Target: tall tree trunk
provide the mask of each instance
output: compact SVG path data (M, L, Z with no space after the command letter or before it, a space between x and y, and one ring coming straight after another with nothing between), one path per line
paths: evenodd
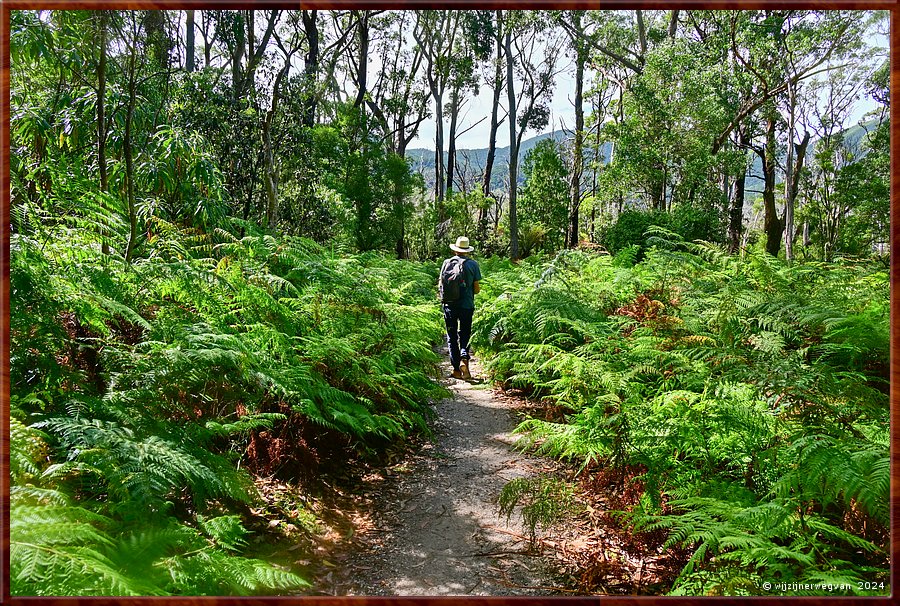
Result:
M443 151L444 139L442 113L443 99L443 94L436 89L432 89L432 93L435 101L435 118L436 124L435 147L435 197L437 202L438 214L438 219L441 224L446 220L446 212L444 204L444 192L445 176Z
M419 46L424 49L427 63L426 77L431 95L434 101L434 116L436 124L435 143L435 198L439 224L445 223L447 217L444 202L444 189L446 178L443 150L444 141L443 122L443 96L447 86L448 74L449 49L453 48L454 41L459 21L458 15L453 11L417 11L418 20L413 35ZM438 20L431 24L432 19Z
M570 201L569 222L566 241L569 248L576 248L579 243L579 212L581 200L581 179L583 167L583 140L584 118L583 95L584 68L587 57L587 53L581 40L573 39L576 53L575 104L575 128L573 150L573 164L570 185ZM574 11L573 17L575 28L579 33L583 33L581 27L581 11Z
M166 31L166 15L164 11L160 10L148 10L143 12L143 27L146 35L144 41L146 47L150 52L160 70L166 70L169 66L169 58L170 40Z
M670 16L670 21L668 31L668 35L670 40L674 40L677 32L679 10L672 10Z
M255 83L255 72L264 57L266 49L281 13L280 9L269 11L268 22L258 45L256 44L255 15L255 9L245 11L237 11L235 22L235 45L232 51L232 61L233 95L235 100L246 92ZM246 66L242 66L242 61L246 52Z
M396 249L397 259L400 260L408 258L408 255L406 251L405 236L405 218L401 216L400 229L400 234L396 243Z
M784 216L785 228L785 259L790 262L793 258L793 244L792 240L793 228L793 202L790 197L792 177L794 148L796 83L788 85L788 94L789 114L787 134L787 156L785 166L785 194L784 198L785 202Z
M805 161L806 151L810 138L810 134L807 130L801 143L794 148L792 137L788 145L788 157L786 163L785 192L785 257L788 261L793 259L794 217L796 198L799 188L800 175ZM795 151L797 158L791 158Z
M596 126L594 144L594 166L592 172L592 198L590 232L590 239L591 243L597 243L595 230L597 209L597 182L598 172L602 169L601 156L602 148L600 138L603 120L599 119L596 122ZM597 109L603 107L602 100L602 91L598 93L598 98Z
M665 167L663 167L663 178L655 179L651 181L651 205L654 210L661 211L665 211Z
M201 32L204 42L204 67L209 68L211 61L211 53L215 39L219 35L217 30L210 35L208 32L208 27L214 21L209 17L210 11L203 11L201 14Z
M496 150L496 136L499 125L498 114L501 91L502 69L501 61L503 52L502 40L499 30L495 36L496 46L495 68L493 94L490 128L487 154L482 182L482 191L485 197L490 197L492 173ZM500 11L497 11L497 26L499 29L501 21ZM483 216L478 217L480 221L486 221L486 208Z
M232 52L232 63L231 67L232 73L233 98L238 98L243 85L242 80L242 61L245 50L246 41L245 36L244 18L239 10L235 18L234 28L235 42Z
M644 65L644 58L647 52L647 40L645 23L644 23L642 10L636 10L635 14L638 36L640 47L640 55L639 57L640 65Z
M393 201L395 210L398 211L400 222L400 231L396 243L396 247L397 259L404 259L408 258L408 247L406 241L406 215L405 210L403 207L403 197L401 192L397 192L394 197Z
M137 221L134 184L133 145L132 139L134 110L136 103L136 67L137 41L133 39L129 64L128 96L123 141L123 150L126 172L125 176L127 204L129 221L129 237L126 245L125 256L125 262L130 264L137 241ZM136 37L136 24L134 29Z
M363 14L358 23L359 48L358 65L358 73L357 78L359 85L356 99L353 105L358 108L362 106L365 98L367 83L367 75L369 63L368 53L369 37L369 23L370 11L363 11Z
M262 135L265 159L265 182L267 199L265 221L265 228L274 228L278 219L278 170L275 159L275 153L272 135L272 127L280 100L280 87L283 80L290 71L292 51L285 58L285 64L277 75L273 84L272 97L270 108L267 112L263 122Z
M304 75L305 87L305 100L303 106L303 126L310 127L314 126L317 107L316 87L319 62L319 35L317 27L317 10L305 11L301 11L305 34L308 44L308 51L305 57Z
M618 121L618 125L624 124L624 84L620 84L619 89L619 94L618 113L619 117ZM622 214L624 203L624 195L621 187L619 187L617 193L617 217ZM610 155L610 164L612 164L614 156L618 153L616 142L612 144Z
M452 195L454 172L456 168L456 135L459 107L459 103L458 90L452 88L451 93L450 109L451 113L449 130L448 135L448 152L446 182L446 194L448 198Z
M277 169L275 161L272 139L270 130L271 124L268 118L264 121L263 130L263 139L265 162L265 178L266 200L265 227L270 229L274 227L277 221L277 192L278 188L277 177Z
M775 202L776 152L775 138L776 120L774 116L768 116L766 123L766 142L762 158L763 162L764 184L763 196L765 213L764 222L764 230L767 238L766 250L770 255L777 256L781 246L781 241L784 224L777 214L777 208Z
M395 209L399 209L400 221L400 232L396 244L397 259L404 259L408 258L408 247L406 243L406 215L402 207L403 201L403 197L402 192L397 192L394 197L393 201ZM396 152L399 157L405 160L406 147L407 143L402 130L398 138L398 148Z
M509 131L510 136L509 151L509 202L510 257L513 261L517 260L519 255L516 200L517 188L518 149L516 131L516 102L513 75L513 65L514 59L511 46L511 32L507 31L505 37L506 69Z
M496 137L499 124L497 120L498 108L500 92L499 81L495 87L493 101L488 147L484 171L482 178L482 193L485 199L491 197L491 185L492 173L496 150ZM488 207L484 203L479 210L478 222L480 231L479 235L482 240L486 237L487 222L488 216Z
M195 69L195 34L194 30L195 24L195 10L186 10L186 72L193 72Z
M500 11L496 11L497 25L498 29L495 36L496 50L493 94L488 147L484 171L482 178L482 193L486 199L492 197L492 174L496 151L496 138L499 125L498 115L501 92L501 85L503 74L503 66L501 62L503 51L502 37L499 29L501 22ZM479 236L483 242L487 238L488 215L488 206L486 202L479 208Z
M746 169L736 177L734 185L734 193L732 199L729 215L729 249L732 254L736 254L740 248L741 238L743 227L743 210L745 195Z
M99 22L99 58L97 70L98 85L97 98L97 114L98 160L100 180L100 190L104 193L108 191L108 179L106 155L106 135L105 112L106 77L107 51L107 12L103 10L96 11ZM111 252L108 241L104 238L101 245L102 254L107 255Z

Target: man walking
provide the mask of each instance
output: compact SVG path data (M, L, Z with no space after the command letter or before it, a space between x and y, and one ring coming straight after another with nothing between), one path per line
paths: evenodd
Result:
M443 262L438 283L439 294L441 299L447 334L447 339L454 378L471 379L468 364L470 355L469 347L474 309L474 297L480 290L481 271L478 263L467 256L475 249L469 245L468 237L462 236L449 246L456 254Z

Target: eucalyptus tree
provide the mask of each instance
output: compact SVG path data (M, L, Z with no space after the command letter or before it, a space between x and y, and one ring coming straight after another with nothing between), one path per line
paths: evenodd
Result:
M450 60L449 101L445 107L445 114L449 114L448 147L448 155L446 175L446 196L450 196L453 189L453 184L456 173L456 142L458 131L459 115L467 100L467 94L477 95L479 82L476 71L477 52L473 45L478 42L467 35L461 35L457 40Z
M414 38L423 51L425 59L425 70L426 80L434 102L434 112L436 125L435 144L435 196L438 212L438 221L442 224L446 220L444 203L446 177L443 153L444 145L444 135L442 117L443 113L444 97L451 78L452 52L460 33L460 12L452 10L425 10L416 12L417 19L413 34Z
M424 50L421 45L408 45L410 29L415 26L415 15L409 11L395 11L386 13L375 25L383 34L374 42L380 66L366 103L382 132L382 140L387 142L389 149L401 159L405 159L407 146L417 136L420 126L429 114L428 102L429 92L425 85L421 72L424 60ZM398 258L406 258L408 246L407 241L408 221L412 213L403 188L396 188L392 210L397 226L396 251Z
M751 83L751 92L713 142L714 153L725 143L733 130L758 112L763 114L765 142L754 147L762 158L762 149L768 149L764 164L764 184L766 251L776 256L781 248L782 236L787 232L786 240L792 240L794 199L804 154L798 154L800 145L794 141L794 123L789 109L787 144L789 161L786 167L785 191L786 195L784 215L779 218L774 200L776 172L774 162L776 131L779 116L773 114L776 103L787 94L789 108L803 81L834 68L832 61L848 58L858 49L867 21L866 13L859 11L799 11L793 10L773 11L737 11L729 16L729 24L732 56Z
M316 123L317 117L323 118L320 106L326 99L339 100L340 94L336 87L337 80L335 76L342 59L352 55L351 47L354 38L353 34L358 31L360 11L329 11L327 20L319 20L318 11L301 11L304 32L307 42L307 52L304 59L304 72L302 96L304 105L303 125L311 129ZM347 70L351 79L356 72L352 67ZM329 117L336 117L333 111Z
M231 89L233 97L237 99L254 92L256 70L264 58L273 32L282 14L281 10L263 11L261 23L263 28L262 35L257 39L258 32L257 27L258 18L257 11L252 9L235 11L213 10L217 37L225 48L228 63L231 69Z
M647 11L590 11L587 19L593 27L592 35L581 37L574 25L569 20L562 20L561 24L571 40L577 38L588 47L590 63L597 75L592 94L599 95L598 107L603 113L592 118L597 128L594 145L599 151L599 146L608 141L610 146L610 155L600 175L595 161L595 197L614 204L620 214L626 201L626 184L630 178L625 154L631 144L622 137L622 130L630 114L626 112L626 101L634 79L643 72L646 55L653 42L659 38L654 31L648 37L647 20Z
M572 248L579 244L579 211L582 200L582 186L581 182L584 166L584 96L585 67L590 55L591 44L596 28L592 27L588 19L587 11L582 10L556 11L553 18L562 25L566 33L570 48L574 56L575 95L573 100L575 115L575 126L573 135L571 176L569 181L568 226L564 246Z
M593 64L597 71L591 90L593 112L588 119L595 127L593 146L592 175L592 194L599 204L606 209L606 213L610 216L621 214L625 200L624 184L619 180L621 147L618 136L618 132L625 120L625 93L628 82L629 71L621 65L604 63L595 59ZM601 150L603 145L608 145L608 156L602 157Z
M722 79L717 67L717 52L711 52L704 43L685 38L668 38L671 16L663 12L637 13L639 26L635 35L634 65L630 67L602 52L596 51L598 71L603 78L615 81L619 88L618 116L614 114L608 130L614 142L610 174L613 186L627 191L634 197L644 199L649 208L663 212L678 203L694 204L700 201L710 205L716 196L709 189L711 166L708 149L711 129L720 119L721 109L715 86ZM618 20L604 19L601 31L616 31L624 25Z
M201 10L200 15L200 20L197 24L195 15L195 26L203 40L203 47L204 67L208 68L221 64L228 65L233 54L236 50L234 44L236 20L239 17L235 11L211 10Z
M493 58L487 65L487 74L484 79L493 91L492 99L487 151L482 179L482 192L485 200L492 198L492 175L496 152L496 139L499 126L506 117L499 118L500 99L504 86L504 46L503 42L504 34L502 30L503 20L503 12L499 10L479 13L479 20L483 25L482 31L486 31L489 35L489 40L493 48ZM483 203L479 208L478 227L480 240L484 240L487 235L488 205Z
M316 86L317 73L319 68L319 50L320 38L317 20L318 10L300 10L304 31L307 41L307 50L304 60L304 81L309 92L305 101L305 108L303 114L303 124L308 127L312 127L315 123L316 105L316 98L314 93Z
M543 13L524 14L516 11L507 11L504 15L504 47L506 59L506 80L509 133L509 200L510 257L517 260L519 256L517 215L518 157L522 137L529 129L540 130L548 124L550 111L547 105L551 97L557 73L557 61L563 42L557 30L548 27ZM520 88L516 92L517 82Z
M600 11L592 12L592 19L596 24L596 35L583 37L583 41L607 62L615 63L634 75L642 72L647 52L659 38L652 33L648 34L648 17L655 22L662 20L662 12L656 11L634 10L636 11ZM561 23L571 35L577 32L569 21Z
M591 182L589 200L590 219L587 225L590 242L595 243L598 212L603 213L605 200L608 196L601 196L599 176L611 159L608 155L612 150L612 146L606 147L608 143L603 135L605 122L614 114L612 110L616 88L603 72L598 72L587 93L591 108L586 124L586 132L592 135L586 146L586 161L590 171Z
M873 72L865 84L865 94L877 105L865 116L876 125L869 129L863 140L864 155L851 167L856 174L847 179L851 189L859 194L859 203L854 209L853 215L848 222L848 227L857 231L860 239L868 243L868 250L883 256L889 253L891 203L890 188L891 175L890 132L890 68L889 49L883 49L882 63ZM858 185L851 183L855 179ZM850 167L844 171L849 172Z
M425 84L422 72L425 50L419 45L408 44L410 29L415 26L414 15L409 11L392 11L386 13L374 24L382 34L374 41L379 67L375 81L371 86L366 104L383 132L383 137L392 151L401 157L405 157L408 145L417 136L421 124L429 115L428 100L429 92Z
M298 34L299 28L296 23L299 14L295 12L288 14L288 20L293 22L294 27L288 30L289 36L285 42L277 31L273 31L273 36L281 55L283 65L278 71L274 79L270 96L269 108L261 114L261 134L265 164L265 186L266 200L263 227L275 228L278 218L278 187L279 177L276 159L277 145L273 131L273 125L282 96L282 83L289 74L293 55L301 49L302 39Z
M860 162L860 156L871 154L877 157L878 151L865 147L873 140L860 137L859 141L848 141L846 123L863 88L872 73L865 65L855 64L831 71L824 80L813 83L811 110L808 126L817 135L813 152L811 171L804 185L806 201L804 215L817 228L814 240L819 242L822 258L830 262L838 252L860 253L852 249L851 238L845 235L845 227L856 212L866 206L870 199L877 196L874 190L878 183L878 176L867 170L866 162ZM857 239L864 239L871 242L873 238L863 238L857 235ZM874 223L886 223L884 219Z
M785 24L783 36L779 39L781 66L788 85L781 98L782 114L786 123L787 153L785 164L785 188L784 233L785 257L789 260L793 258L794 222L795 203L810 133L806 130L799 144L795 143L798 119L797 112L804 82L811 71L820 64L821 58L825 57L827 69L838 69L838 73L856 76L862 81L855 70L842 70L830 63L838 59L841 63L863 65L868 63L869 50L864 43L863 33L866 29L870 18L865 13L856 11L817 11L793 20L788 19Z
M357 57L348 52L348 58L353 65L352 76L357 89L354 106L359 108L363 105L367 92L367 80L369 68L370 21L374 11L363 10L353 12L357 17Z
M185 10L186 16L185 39L185 71L192 72L195 68L195 30L196 26L195 19L195 10Z
M735 123L734 117L741 114L759 95L759 86L736 58L733 48L736 15L729 12L688 10L680 12L681 36L692 47L703 49L706 57L706 67L702 70L716 76L709 81L710 91L716 100L713 104L714 110L709 112L707 122L712 130L710 139L706 140L710 162L716 167L721 185L722 208L727 226L728 247L733 254L739 250L744 231L743 216L747 170L750 163L751 143L761 132L758 123L747 116Z
M153 58L158 68L164 70L170 67L172 62L170 53L177 46L169 31L171 27L169 12L161 10L149 10L142 13L142 27L145 33L145 39L146 49Z

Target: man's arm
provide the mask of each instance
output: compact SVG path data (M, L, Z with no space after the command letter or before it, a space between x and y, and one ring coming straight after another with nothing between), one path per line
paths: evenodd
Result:
M474 281L473 286L473 293L477 295L480 291L480 282L478 281Z

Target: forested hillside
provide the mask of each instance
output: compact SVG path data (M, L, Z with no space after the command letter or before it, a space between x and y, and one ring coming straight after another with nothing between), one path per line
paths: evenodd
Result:
M484 274L475 310L474 353L496 389L533 412L519 424L520 448L558 462L563 472L507 484L494 513L522 517L533 534L568 529L580 547L560 561L560 594L635 593L690 595L889 595L889 73L884 12L788 10L752 11L406 11L239 10L18 10L10 12L10 570L12 595L255 595L316 593L317 546L335 509L354 507L348 493L433 436L435 403L449 394L441 368L444 325L435 290L440 265L458 236L468 236ZM563 71L571 107L566 131L545 135ZM629 581L628 554L654 558L653 583ZM486 144L473 155L456 149L457 136L480 123ZM269 556L276 546L287 546L292 564ZM615 542L625 559L609 559L604 550ZM423 153L417 137L437 143Z

